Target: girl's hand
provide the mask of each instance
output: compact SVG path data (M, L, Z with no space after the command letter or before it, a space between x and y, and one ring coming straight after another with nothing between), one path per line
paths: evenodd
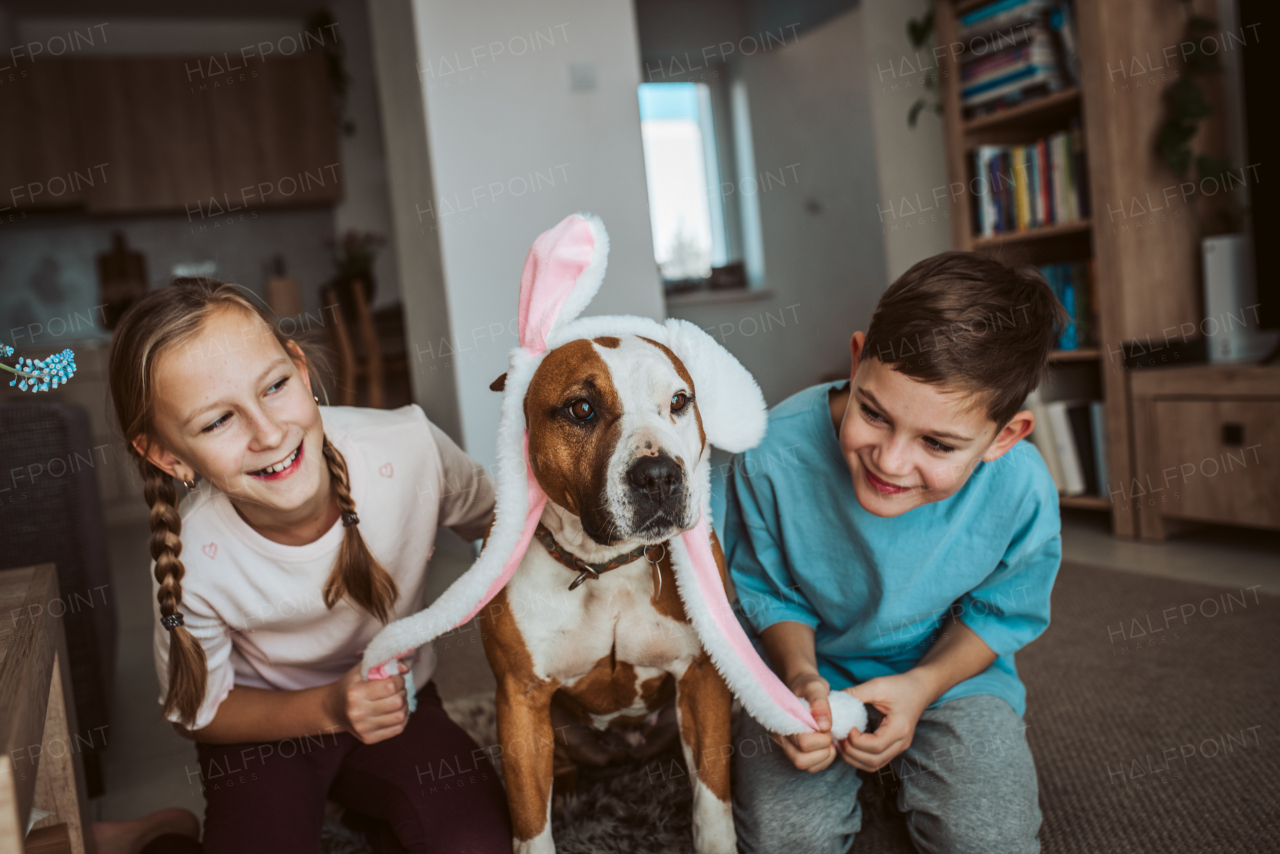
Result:
M815 673L797 675L788 685L795 695L808 701L813 715L819 727L818 732L786 736L770 734L774 741L779 744L797 769L812 773L820 771L829 766L836 756L836 751L829 733L831 726L831 714L827 697L830 692L829 682Z
M357 665L332 685L327 704L330 717L343 729L365 744L373 744L396 736L405 728L408 718L407 694L403 674L385 679L364 681L361 677L361 665ZM409 666L402 661L398 663L400 674L408 672Z
M910 746L918 720L931 701L931 687L914 670L901 674L876 678L845 690L866 705L873 706L883 714L884 718L874 733L868 734L854 730L838 745L840 754L845 761L857 768L871 772L877 771Z

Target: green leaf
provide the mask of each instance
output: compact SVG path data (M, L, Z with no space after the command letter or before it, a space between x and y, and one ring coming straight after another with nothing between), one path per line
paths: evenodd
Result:
M1174 174L1184 178L1191 164L1192 154L1188 143L1195 135L1197 128L1195 124L1183 122L1169 117L1157 132L1156 147L1163 161Z
M1204 76L1220 72L1222 68L1219 55L1224 46L1217 43L1218 23L1215 19L1193 14L1188 20L1183 40L1195 43L1195 50L1185 57L1185 65L1189 74ZM1213 36L1217 48L1214 53L1208 53L1203 50L1202 40Z
M919 98L912 106L909 111L908 118L908 127L915 128L919 114L924 107L928 105L924 98Z
M908 21L907 28L908 35L913 47L918 49L927 45L932 35L935 25L935 15L933 7L920 19L912 19Z
M1196 171L1201 181L1210 176L1216 179L1225 186L1226 182L1223 175L1231 170L1231 164L1229 158L1203 154L1196 157Z
M1195 122L1211 114L1211 109L1198 85L1188 78L1184 77L1170 85L1163 94L1163 99L1167 107L1170 119Z

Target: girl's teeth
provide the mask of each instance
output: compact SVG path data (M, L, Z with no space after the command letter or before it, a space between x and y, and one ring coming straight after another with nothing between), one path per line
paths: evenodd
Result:
M260 470L266 474L276 473L289 467L296 458L298 451L297 449L286 459L278 463Z

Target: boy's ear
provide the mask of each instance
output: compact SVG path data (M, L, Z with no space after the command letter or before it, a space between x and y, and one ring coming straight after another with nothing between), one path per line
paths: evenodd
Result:
M1035 416L1030 410L1024 410L1016 413L1012 418L1002 429L998 431L994 440L982 457L983 462L991 462L999 458L1019 441L1029 435L1034 427Z
M852 360L851 376L857 371L865 344L866 334L861 331L856 331L851 338L850 345Z

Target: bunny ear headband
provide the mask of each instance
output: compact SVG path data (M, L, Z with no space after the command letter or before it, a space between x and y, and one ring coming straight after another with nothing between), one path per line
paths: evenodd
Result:
M608 253L608 235L597 216L573 214L536 239L523 267L519 304L519 346L510 352L498 436L498 476L495 517L486 545L475 564L427 609L386 626L365 649L363 668L366 678L383 678L397 672L396 659L473 618L504 586L520 565L548 499L529 468L523 401L531 380L546 353L570 341L607 335L642 335L664 344L678 356L692 377L707 443L735 453L759 444L768 422L764 398L752 377L731 354L695 325L675 318L662 323L642 317L606 316L577 319L601 286ZM751 716L772 732L790 735L817 730L807 704L793 695L759 656L731 610L710 545L709 520L710 472L708 447L695 470L705 498L699 523L669 542L678 591L691 622L714 665ZM833 734L842 738L850 728L865 729L867 715L861 703L845 692L832 692Z

